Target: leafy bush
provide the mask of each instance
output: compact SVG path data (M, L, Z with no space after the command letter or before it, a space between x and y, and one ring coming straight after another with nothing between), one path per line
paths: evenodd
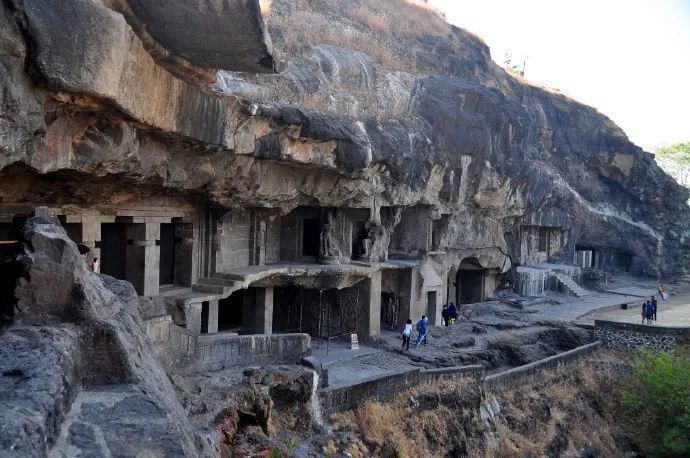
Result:
M657 456L690 456L690 353L687 349L673 354L665 353L656 354L645 350L641 351L633 363L633 371L630 385L621 392L621 403L627 414L647 435L646 441L651 447L650 454Z

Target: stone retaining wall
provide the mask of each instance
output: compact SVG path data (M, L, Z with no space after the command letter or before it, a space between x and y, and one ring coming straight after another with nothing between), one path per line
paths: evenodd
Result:
M390 374L384 376L367 378L355 384L334 388L327 388L320 390L319 394L325 411L330 412L349 410L355 408L363 402L368 400L389 401L397 394L420 385L431 384L443 380L455 380L465 377L474 378L477 382L483 377L484 369L481 365L442 368L426 370L417 369Z
M517 384L521 384L532 379L545 369L552 369L565 364L579 360L579 359L592 353L601 346L601 342L597 341L559 354L502 372L485 377L483 382L486 390L498 391L513 387Z
M197 339L196 350L182 370L186 372L207 371L219 370L231 367L238 367L259 364L296 364L301 357L311 355L311 337L305 333L263 335L265 334L245 335L218 333L200 335Z
M690 345L690 327L671 327L618 322L602 320L595 320L594 334L607 348L626 349L648 349L658 351L670 351L679 345Z
M301 357L310 355L311 339L308 334L237 335L236 333L218 333L197 335L182 327L175 325L169 315L146 320L146 331L160 361L170 370L180 370L187 373L198 371L218 370L233 366L280 363L296 364Z
M544 369L552 369L576 361L594 352L601 346L601 342L597 341L559 354L496 374L484 377L485 369L481 366L462 366L424 370L418 369L390 374L384 376L365 379L355 384L334 388L329 387L319 391L321 401L326 412L344 411L355 408L363 402L368 400L389 401L397 394L420 385L430 384L442 380L455 380L465 377L473 378L476 383L482 383L485 389L496 391L512 387L529 382Z

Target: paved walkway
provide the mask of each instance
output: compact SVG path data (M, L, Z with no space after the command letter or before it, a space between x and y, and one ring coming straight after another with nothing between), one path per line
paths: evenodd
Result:
M690 326L690 284L668 285L669 297L669 301L661 301L655 287L649 294L639 298L630 306L628 310L614 309L607 308L591 312L577 320L578 323L593 324L595 319L602 319L622 322L641 323L641 301L647 299L652 295L656 295L658 302L658 309L656 325L664 326Z
M351 350L349 343L330 341L327 355L325 342L313 343L312 355L318 358L328 371L329 381L329 386L336 387L348 385L369 377L378 376L399 372L401 370L414 368L408 359L392 352L388 352L381 348L375 348L360 344L359 350Z
M336 387L350 384L369 377L389 374L426 365L448 365L454 355L495 351L492 342L513 339L517 342L522 338L529 345L530 335L548 330L544 323L556 321L592 325L595 318L635 322L639 320L639 304L657 292L658 284L654 281L629 277L616 277L610 281L605 292L596 292L581 298L551 293L544 300L525 305L522 309L510 307L500 303L484 303L480 306L486 313L475 316L472 320L450 328L431 327L432 345L418 349L412 348L409 354L385 349L397 349L400 344L398 332L383 331L382 338L390 345L381 345L376 348L360 344L360 350L351 350L348 343L331 341L327 348L325 341L313 341L312 354L320 359L329 372L330 385ZM658 325L676 325L690 324L690 285L669 285L670 300L661 304ZM478 334L471 331L475 323L487 328L488 332ZM463 344L461 339L470 336L475 340L475 344ZM630 310L620 310L620 303L630 303ZM462 364L462 358L458 357L452 364Z

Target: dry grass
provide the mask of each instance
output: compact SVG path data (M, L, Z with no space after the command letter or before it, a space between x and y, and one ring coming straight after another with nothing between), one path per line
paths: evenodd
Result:
M345 2L338 0L272 0L272 3L265 0L267 6L263 5L266 21L280 27L282 39L276 43L278 54L291 55L303 55L314 44L329 44L367 53L386 69L408 71L414 67L414 51L411 47L410 39L426 36L432 36L453 39L451 26L445 21L441 14L424 3L411 0L352 0ZM281 13L273 14L278 3L285 3L291 7L281 9Z
M461 398L464 390L471 389L465 383L446 382L416 389L400 395L391 403L368 402L354 411L332 415L332 421L337 431L351 431L362 440L349 448L353 456L441 456L449 453L460 430L468 455L473 456L519 457L528 453L539 457L550 453L556 442L554 438L565 435L568 451L581 450L586 447L594 447L604 456L617 456L622 453L617 449L613 438L621 432L636 437L625 420L617 416L617 392L629 363L626 356L602 351L578 364L544 372L534 381L497 394L483 393L484 402L495 396L503 410L488 427L480 419L477 407L460 408L449 403L436 406L412 406L408 397L448 399Z
M347 450L355 456L393 456L405 458L445 456L445 446L449 439L447 425L457 414L442 406L432 410L421 410L410 403L410 396L418 398L421 393L432 393L459 396L461 391L468 388L468 381L462 380L455 382L440 382L433 385L419 387L413 390L399 394L391 403L367 402L354 411L332 414L331 419L335 431L348 431L358 433L362 441L353 445Z

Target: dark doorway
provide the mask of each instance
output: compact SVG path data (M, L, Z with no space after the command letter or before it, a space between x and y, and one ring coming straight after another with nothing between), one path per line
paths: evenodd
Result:
M0 240L5 241L17 241L22 239L22 233L23 227L27 220L29 216L16 216L12 218L12 222L0 223Z
M459 297L458 302L462 304L482 302L483 270L459 270L458 273L459 276L458 281Z
M204 301L203 303L202 301L201 318L201 328L200 333L204 334L208 333L209 315L209 303L208 301Z
M303 221L302 246L302 256L318 257L321 234L321 223L319 219L305 218Z
M10 223L0 223L0 240L4 241L15 240L17 239L15 238L10 238L10 234L12 231L12 224Z
M458 304L478 303L484 300L484 277L485 271L476 259L472 258L461 261L456 277L456 296Z
M246 300L245 298L248 294L248 290L241 290L233 293L228 297L219 301L218 312L218 331L231 331L240 333L243 323L243 308L250 304L245 304ZM202 319L202 327L203 325L203 317Z
M366 228L366 221L354 221L352 228L352 235L351 252L353 258L364 255L365 253L363 242L368 236Z
M427 308L426 315L429 319L429 323L434 324L436 315L437 305L437 291L427 291Z
M126 265L127 231L127 225L119 223L102 223L101 228L101 273L120 279L125 279Z
M166 223L160 225L160 258L159 281L160 285L173 284L175 283L174 277L175 269L175 224L164 224Z
M626 272L629 272L632 266L633 262L633 258L632 254L625 252L614 252L614 263L616 267Z

